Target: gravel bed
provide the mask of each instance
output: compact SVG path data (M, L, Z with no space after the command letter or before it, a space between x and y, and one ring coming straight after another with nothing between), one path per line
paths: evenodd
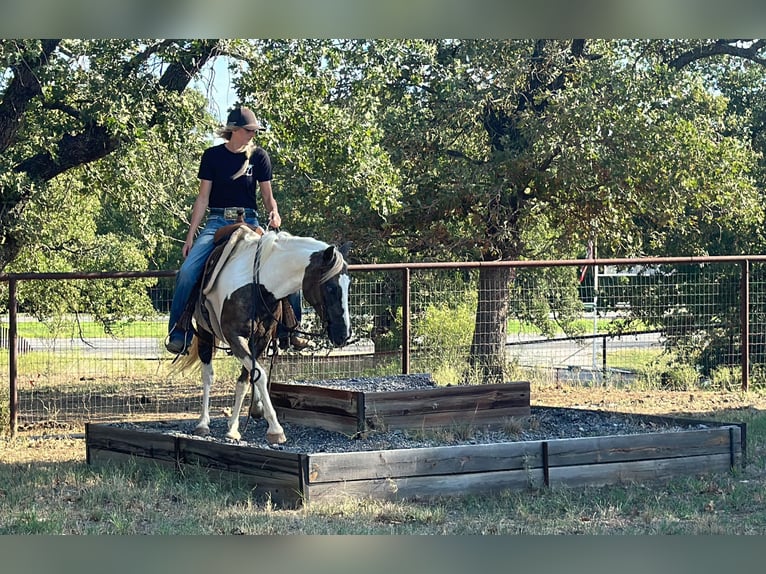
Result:
M244 413L240 419L241 440L236 443L224 438L227 428L227 422L224 416L214 416L210 423L211 436L203 438L192 436L196 420L170 421L151 423L116 423L112 426L239 445L244 447L267 448L280 451L300 453L342 452L419 448L441 446L483 444L568 438L636 434L655 432L675 432L692 428L705 428L705 424L682 425L659 422L641 416L597 411L531 406L529 417L517 417L501 427L489 428L460 424L439 429L414 431L407 430L371 431L364 436L348 436L341 433L289 423L282 423L288 441L282 445L268 445L265 436L267 426L264 420L246 419ZM400 376L318 381L300 383L367 392L405 390L434 387L429 375L398 375Z

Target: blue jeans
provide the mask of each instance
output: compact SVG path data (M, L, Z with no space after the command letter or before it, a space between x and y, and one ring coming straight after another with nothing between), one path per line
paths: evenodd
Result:
M176 325L184 310L194 288L204 270L205 263L215 246L213 241L215 233L220 228L233 222L221 216L210 216L207 220L205 226L199 234L177 274L173 300L171 305L168 328L171 338L184 336L185 332ZM299 293L292 293L288 298L293 309L298 323L301 319L301 306ZM257 218L246 218L246 223L257 226L258 222ZM187 339L191 339L191 334L186 334Z

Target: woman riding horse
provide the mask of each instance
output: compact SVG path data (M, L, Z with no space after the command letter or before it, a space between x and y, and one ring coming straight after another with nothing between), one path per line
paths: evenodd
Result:
M169 331L166 349L175 354L185 354L193 334L190 324L179 322L202 273L206 261L214 247L214 237L216 230L236 220L238 208L244 210L245 221L256 228L259 224L257 214L256 187L260 189L262 199L269 216L267 227L280 228L281 219L271 186L272 172L270 157L264 149L253 144L252 140L256 131L264 129L251 110L245 107L239 107L230 112L225 126L215 133L226 141L205 150L201 159L198 175L200 182L199 193L193 205L190 224L182 251L185 259L178 272L168 325ZM305 348L308 344L306 340L283 331L279 334L281 347L285 349L289 342L297 349ZM297 322L301 319L300 294L292 293L288 296ZM195 241L195 234L205 215L209 211L205 226Z

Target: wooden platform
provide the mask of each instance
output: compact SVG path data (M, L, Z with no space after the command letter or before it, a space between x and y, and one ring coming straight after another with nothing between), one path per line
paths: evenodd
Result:
M315 427L347 434L363 433L370 430L415 429L443 428L459 424L469 424L477 426L505 425L511 417L530 415L530 386L528 382L509 382L495 384L424 388L385 392L353 391L309 385L287 384L271 384L270 396L280 421Z
M746 427L741 423L734 424L705 422L706 427L670 432L456 446L335 453L292 453L137 430L129 430L102 424L86 425L87 462L93 465L132 458L181 468L185 465L198 465L211 471L235 474L252 485L257 493L270 495L274 502L290 505L342 498L348 496L391 500L437 496L484 493L508 489L534 489L544 487L572 487L668 479L675 476L723 472L744 466ZM655 421L667 419L649 417Z

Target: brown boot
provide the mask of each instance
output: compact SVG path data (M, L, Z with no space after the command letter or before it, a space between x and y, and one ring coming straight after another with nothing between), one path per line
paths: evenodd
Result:
M306 339L298 336L293 333L290 338L290 343L293 348L299 351L304 349L309 346L309 341Z

